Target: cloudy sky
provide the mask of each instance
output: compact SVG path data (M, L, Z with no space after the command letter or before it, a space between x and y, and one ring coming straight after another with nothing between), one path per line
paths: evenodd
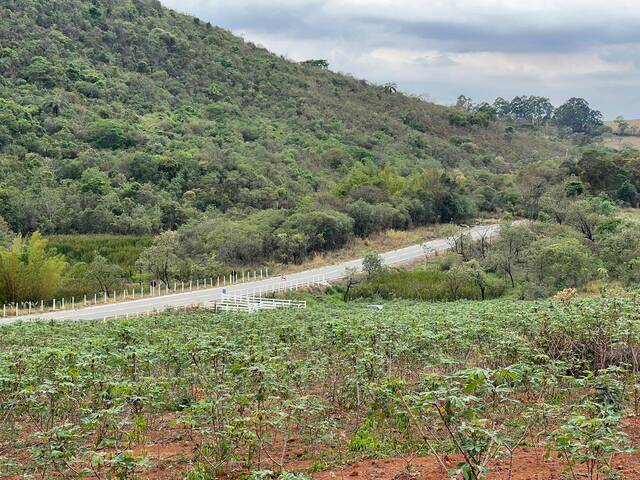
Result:
M621 114L628 118L640 118L640 0L433 0L160 0L167 6L209 21L295 61L316 58L328 59L332 69L380 83L395 81L403 91L425 95L438 103L451 104L461 92L477 100L491 101L498 96L509 98L519 94L532 94L550 97L555 105L572 96L585 97L609 119Z

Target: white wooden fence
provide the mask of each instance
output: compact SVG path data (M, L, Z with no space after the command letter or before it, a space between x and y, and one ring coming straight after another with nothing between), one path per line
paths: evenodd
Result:
M271 310L285 308L295 308L299 309L306 308L306 301L299 301L284 299L280 299L250 296L244 296L223 294L221 302L211 302L208 306L218 311L230 311L253 312L261 310Z

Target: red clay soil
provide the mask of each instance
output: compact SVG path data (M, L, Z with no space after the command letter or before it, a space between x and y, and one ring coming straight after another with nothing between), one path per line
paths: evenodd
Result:
M447 480L447 475L433 456L410 459L397 457L365 461L347 466L313 474L314 480L410 480L415 477L424 480ZM555 458L545 459L543 449L522 447L516 451L510 477L508 459L502 459L491 465L490 480L560 480L563 476L565 463ZM640 451L629 454L620 454L613 458L612 466L624 480L640 480ZM640 448L640 417L625 419L625 430L633 447ZM447 454L444 458L449 469L455 469L461 457ZM586 478L579 469L575 471L577 478Z
M365 461L312 474L313 480L411 480L416 477L422 480L447 480L448 477L433 456L413 458L394 457ZM566 464L557 458L545 459L544 450L540 448L521 447L516 452L509 476L509 458L503 458L490 465L491 473L489 480L561 480ZM171 480L183 477L179 472L184 471L183 459L193 456L189 442L174 442L145 447L145 451L156 467L144 473L141 478L151 480ZM640 480L640 451L629 454L620 454L613 458L612 466L624 480ZM640 448L640 417L632 417L624 420L625 430L633 447ZM290 471L303 471L310 467L311 461L296 461L295 456L302 455L303 451L291 453L286 469ZM444 455L443 457L449 469L455 469L461 457L454 455ZM583 478L581 469L576 469L577 478Z
M393 457L364 461L311 474L314 480L414 480L447 480L448 476L433 456L412 458ZM134 448L134 453L138 455L146 455L152 464L152 468L140 474L142 480L174 480L183 478L191 463L194 453L192 444L184 439L177 439L161 434L156 434L146 446ZM490 465L491 472L489 480L562 480L565 463L557 458L545 459L543 448L522 447L515 451L510 477L508 458L503 458ZM613 458L612 466L624 480L640 480L640 451L629 454L620 454ZM305 472L313 463L308 458L308 448L294 441L286 459L285 470ZM632 447L640 449L640 417L628 417L623 422ZM442 455L448 468L455 469L461 457L454 455ZM230 472L227 478L240 478L242 471ZM579 469L575 472L578 479L586 478ZM21 477L0 477L4 480L20 480ZM273 465L263 465L264 468L273 468Z

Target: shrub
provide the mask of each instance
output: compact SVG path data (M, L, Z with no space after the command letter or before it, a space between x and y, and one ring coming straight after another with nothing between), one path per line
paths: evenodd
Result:
M117 149L126 148L134 144L128 133L125 124L114 120L100 120L93 123L90 127L90 140L95 146L99 148L117 150Z

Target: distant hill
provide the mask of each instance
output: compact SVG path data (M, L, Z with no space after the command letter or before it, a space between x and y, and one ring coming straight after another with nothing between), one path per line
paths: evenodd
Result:
M605 122L605 126L609 127L614 134L604 138L603 142L606 146L617 149L628 147L636 148L640 148L640 119L636 119L626 120L625 135L620 135L618 122L614 121L609 121Z
M632 129L640 129L640 119L624 119L624 123L625 121L631 128ZM605 125L610 128L615 132L617 133L618 131L618 122L616 121L604 121Z
M251 211L279 209L289 215L313 207L343 211L353 201L389 205L398 226L466 217L478 211L520 208L513 177L523 166L542 161L566 158L574 149L553 136L553 132L506 125L395 92L395 88L380 86L330 71L321 61L296 64L196 18L170 11L155 0L4 0L0 7L0 215L15 231L55 233L79 232L149 234L176 227L205 215L241 215Z

